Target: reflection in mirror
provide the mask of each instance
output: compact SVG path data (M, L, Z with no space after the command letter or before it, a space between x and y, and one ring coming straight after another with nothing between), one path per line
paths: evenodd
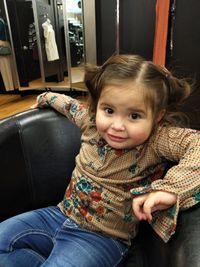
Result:
M18 88L18 82L15 63L13 50L12 49L12 39L9 34L9 30L10 26L9 22L6 17L7 11L7 10L4 5L3 1L1 1L0 4L0 92L8 91L12 91Z
M35 88L40 87L45 87L41 83L41 74L39 60L37 43L36 36L36 31L34 19L33 14L32 1L6 0L4 2L6 7L8 11L8 19L10 22L11 31L10 32L12 37L13 43L13 49L15 56L17 71L19 79L19 90L28 89L31 87ZM20 15L23 14L23 16Z
M79 90L84 89L83 81L84 69L83 69L85 62L85 55L84 36L83 13L82 1L78 0L66 0L64 6L65 31L66 35L66 44L67 42L66 48L70 46L70 49L67 49L68 57L68 68L70 72L69 75L71 84L74 89L78 88Z
M3 4L6 8L7 12L7 17L10 27L10 38L12 41L13 55L19 82L18 88L21 90L53 88L65 90L73 89L84 90L83 79L85 62L89 63L96 64L96 43L95 20L95 0L33 0L3 0ZM45 33L45 29L49 29L53 30L54 40L57 47L58 56L53 58L48 53L48 41ZM52 38L50 43L52 45Z
M63 7L62 0L52 1L45 1L37 0L32 2L34 14L34 19L37 31L37 40L40 63L42 78L43 81L47 87L55 88L68 89L70 86L68 77L67 60L65 44L64 22L63 15Z

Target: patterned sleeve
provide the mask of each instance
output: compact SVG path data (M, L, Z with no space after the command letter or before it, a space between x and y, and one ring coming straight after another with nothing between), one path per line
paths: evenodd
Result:
M50 92L45 92L37 97L37 101L38 107L51 107L67 117L67 118L78 126L78 127L83 128L86 124L86 120L88 117L88 109L86 105L82 103L81 103L77 100L63 94L56 93Z
M153 191L165 191L175 193L177 196L177 203L172 207L164 211L158 211L153 215L152 226L159 236L166 242L170 239L171 235L175 232L179 210L184 210L200 202L200 132L196 130L171 127L163 127L158 131L158 135L154 140L152 145L159 157L163 157L171 161L177 162L177 164L170 168L163 179L159 179L152 182L149 186L137 188L131 191L134 196Z

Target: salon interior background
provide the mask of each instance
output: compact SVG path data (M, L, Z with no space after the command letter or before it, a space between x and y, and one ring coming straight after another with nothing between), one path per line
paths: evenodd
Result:
M80 1L76 0L35 0L31 1L15 0L4 0L0 2L0 15L6 22L8 29L11 45L13 57L13 64L17 77L17 85L14 91L20 93L34 88L29 86L36 80L41 80L43 85L36 89L44 90L48 87L52 87L53 90L59 90L59 84L61 90L66 92L71 89L82 90L84 85L81 82L83 78L82 66L86 63L101 64L110 56L114 53L125 53L138 54L148 59L152 59L155 28L155 12L156 0L84 0ZM200 22L199 18L200 6L200 0L171 0L169 17L168 40L166 52L166 66L173 70L179 77L184 77L191 78L194 85L194 92L185 105L189 113L193 113L192 118L192 122L194 125L199 123L200 71ZM49 18L55 32L55 37L59 55L59 59L52 61L48 61L45 49L45 40L42 25ZM6 90L1 77L0 93L4 93ZM30 46L30 42L31 38L35 39L35 46Z

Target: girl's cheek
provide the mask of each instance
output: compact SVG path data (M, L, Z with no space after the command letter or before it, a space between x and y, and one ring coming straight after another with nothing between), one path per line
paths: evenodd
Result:
M101 132L105 131L106 127L103 123L97 123L96 126L98 131Z
M98 131L102 131L104 128L104 123L102 123L102 121L97 118L96 121L96 126Z
M137 140L137 141L142 143L148 139L149 135L149 133L145 132L142 132L138 133L134 133L131 137L133 138L131 139Z

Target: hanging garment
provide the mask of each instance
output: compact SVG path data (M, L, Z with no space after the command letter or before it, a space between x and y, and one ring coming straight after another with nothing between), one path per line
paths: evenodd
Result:
M1 17L0 19L0 56L9 55L11 54L11 50L8 37L7 30L7 26L3 19Z
M170 5L170 0L157 0L156 5L156 10L155 29L154 41L153 56L153 61L156 65L157 64L165 66L166 52L167 41L168 29L169 9Z
M18 88L17 77L15 72L14 61L13 57L11 53L11 49L7 32L7 29L6 24L2 18L0 18L0 47L6 48L9 49L9 53L6 54L8 55L3 55L3 52L0 56L0 71L3 81L6 91L10 91L15 89Z
M35 43L36 41L37 43L37 39L36 32L35 24L34 22L30 24L29 23L28 32L28 47L30 50L34 48L33 47Z
M31 52L32 50L32 56L33 60L37 60L37 61L39 60L38 49L37 42L36 29L34 21L33 23L29 24L28 33L28 47Z
M3 19L0 17L0 40L5 41L7 40L6 33L6 25Z
M59 56L56 42L55 37L55 33L53 29L53 27L49 19L47 19L42 25L44 32L45 42L45 46L47 58L48 61L53 61L59 59Z
M12 55L7 55L9 56L0 56L0 72L2 76L3 81L6 91L11 91L17 88L18 88L17 78L16 76L14 64L13 57Z

